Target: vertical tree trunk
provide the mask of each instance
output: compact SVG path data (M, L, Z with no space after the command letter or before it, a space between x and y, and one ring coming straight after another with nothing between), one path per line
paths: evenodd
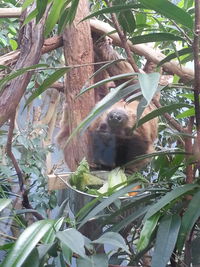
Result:
M90 26L89 21L80 22L88 13L88 0L80 0L75 20L74 20L72 25L66 29L63 35L64 51L66 65L79 65L93 62L93 46L92 42ZM65 83L65 90L66 102L68 106L69 134L74 130L77 126L87 115L91 109L94 105L94 95L93 91L91 91L76 99L75 100L76 95L80 92L80 90L86 82L88 78L93 72L93 66L84 66L79 68L74 68L68 72L66 76ZM85 133L83 136L76 136L64 150L65 160L71 170L76 170L77 165L84 156L88 157L89 153L88 148L88 137Z

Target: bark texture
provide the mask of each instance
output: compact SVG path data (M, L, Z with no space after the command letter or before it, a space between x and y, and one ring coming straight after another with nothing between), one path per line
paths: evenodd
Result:
M89 21L80 22L88 13L88 0L81 0L79 4L75 20L74 20L72 25L66 29L63 35L64 51L66 65L76 65L93 62L93 46L92 41ZM66 76L65 83L65 94L67 106L68 114L68 127L69 135L77 126L87 115L91 109L94 105L94 92L92 91L86 93L82 96L75 99L76 95L80 92L80 90L85 84L90 75L93 73L93 66L84 66L80 68L74 68L69 71ZM80 136L77 135L64 149L65 160L71 170L75 170L77 166L80 161L84 156L88 157L89 153L88 148L88 136L84 134Z
M41 50L44 42L43 33L44 26L45 20L45 15L40 23L36 24L35 20L33 20L29 23L23 27L21 36L22 36L21 42L21 46L20 55L15 65L14 70L16 70L30 66L38 63L40 59L41 55ZM28 72L16 78L11 81L9 85L4 89L0 96L0 126L7 121L10 117L15 111L22 97L31 78L32 74L31 72Z

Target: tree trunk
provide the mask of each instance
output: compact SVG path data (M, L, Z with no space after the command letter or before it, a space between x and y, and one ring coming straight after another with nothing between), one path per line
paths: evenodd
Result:
M66 29L63 35L64 51L66 65L79 65L93 62L93 47L91 35L90 25L89 21L80 22L88 13L88 0L80 0L75 20L73 22L71 26ZM67 73L65 81L65 93L66 101L68 108L69 134L73 133L72 132L77 126L87 115L91 109L94 105L94 92L92 91L86 93L82 96L75 99L76 95L80 92L80 90L85 84L90 75L93 73L93 66L83 66L81 67L72 69ZM88 157L89 153L88 148L88 137L86 133L83 135L74 137L70 142L64 149L65 160L72 171L75 170L78 164L84 156Z
M46 15L44 15L42 20L36 25L35 19L25 25L22 29L23 30L21 44L21 51L20 56L16 63L14 70L20 69L22 68L31 66L38 63L40 59L41 55L41 50L44 42L43 33L44 26ZM26 73L12 80L10 83L0 96L0 127L4 124L15 111L22 97L31 78L32 74L31 72L26 72ZM34 7L32 7L31 12Z

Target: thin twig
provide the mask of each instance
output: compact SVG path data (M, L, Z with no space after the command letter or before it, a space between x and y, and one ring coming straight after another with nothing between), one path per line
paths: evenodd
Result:
M111 13L111 17L115 28L118 34L122 44L123 48L124 48L127 55L128 62L130 63L133 68L134 71L140 73L140 71L134 60L132 56L132 53L129 46L127 42L127 39L120 26L117 19L115 14L113 13ZM109 3L107 0L105 1L108 7L111 7L112 5L112 3Z
M6 147L6 151L8 156L11 160L15 169L18 178L20 190L22 197L22 204L25 208L29 209L33 209L34 208L30 205L28 197L27 192L24 187L24 179L22 171L21 171L16 159L12 151L12 144L13 134L15 126L15 118L16 112L14 112L10 118L9 128L7 142ZM45 219L36 211L34 212L32 212L35 217L39 220Z

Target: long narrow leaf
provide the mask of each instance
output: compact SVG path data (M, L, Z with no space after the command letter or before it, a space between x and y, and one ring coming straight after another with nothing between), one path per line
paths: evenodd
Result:
M44 34L45 32L45 37L47 37L53 29L55 25L58 21L60 16L61 11L65 2L64 0L54 0L52 5L51 10L49 14L45 25L45 29Z
M32 66L20 69L13 72L6 76L5 78L1 79L0 84L0 91L2 87L3 86L9 81L27 72L28 71L34 70L39 68L48 67L48 65L46 64L35 64L37 65L32 65Z
M160 221L159 227L157 233L155 247L154 253L152 259L152 267L166 267L167 264L173 252L177 239L178 233L180 228L181 222L180 216L175 214L176 215L167 215L163 217Z
M36 98L40 95L47 89L56 81L66 73L70 68L69 67L65 67L56 71L52 74L46 79L45 80L33 93L28 99L25 104L24 108L29 104Z
M139 0L140 3L144 5L147 9L151 9L157 12L162 15L166 16L168 18L173 20L177 23L179 23L191 29L192 31L193 27L193 20L189 13L180 8L167 0L150 0L152 1L146 0Z
M198 218L200 217L200 211L199 207L200 199L200 191L198 191L193 197L184 215L183 216L181 226L177 243L177 247L179 252L181 252L185 242L187 235L189 234Z
M183 41L185 40L181 37L173 34L167 33L152 33L138 36L134 36L134 37L130 39L131 41L134 45L137 44L153 42L173 41Z
M97 214L108 206L121 196L122 196L128 192L134 187L138 185L139 185L139 183L135 183L121 189L106 199L104 200L91 211L81 222L79 226L79 228L85 224L88 220L92 218Z
M190 193L200 187L198 186L200 185L192 184L188 184L181 186L177 187L171 191L167 193L166 194L166 195L162 197L162 198L158 200L156 204L151 207L145 216L144 221L146 220L152 216L159 211L160 211L173 201L176 200L181 197L185 195Z
M157 66L158 67L162 66L164 63L168 62L173 59L174 59L183 55L190 54L192 53L192 48L190 47L188 48L184 48L180 50L175 52L176 53L172 53L164 58L165 59L161 60Z
M139 252L143 250L148 246L152 235L157 225L159 219L161 215L159 212L157 212L146 220L142 229L141 234L140 232L140 237L137 244L137 249Z
M94 12L83 19L84 20L94 17L104 14L116 13L118 12L125 11L129 10L133 8L137 8L142 7L141 5L137 4L127 4L129 5L123 4L125 5L115 5L112 7L104 8L95 12Z
M34 223L25 230L20 236L16 242L12 249L3 262L2 266L6 267L17 266L15 267L22 266L22 265L30 254L37 244L45 234L46 233L51 229L55 221L51 220L42 220Z
M172 112L178 109L186 107L189 108L192 106L186 103L175 103L177 104L173 104L162 107L155 110L146 115L139 120L137 124L137 127L141 126L141 125L150 120L162 115L167 112Z

